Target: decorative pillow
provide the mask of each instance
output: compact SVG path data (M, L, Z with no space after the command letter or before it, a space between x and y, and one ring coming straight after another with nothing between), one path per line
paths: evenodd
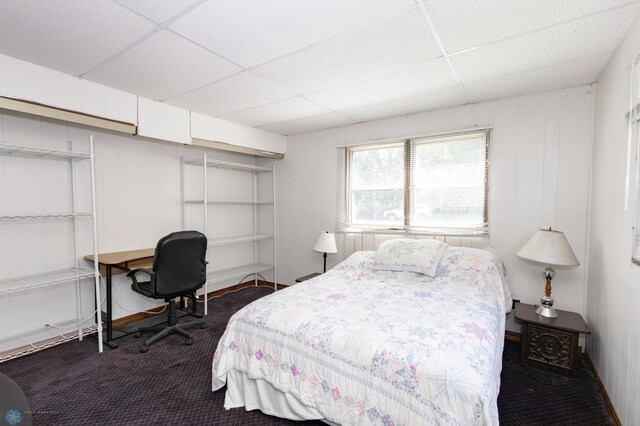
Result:
M440 241L433 239L394 239L386 241L380 245L375 255L375 259L370 268L374 269L392 271L403 271L416 272L435 277L438 265L446 249L447 245Z

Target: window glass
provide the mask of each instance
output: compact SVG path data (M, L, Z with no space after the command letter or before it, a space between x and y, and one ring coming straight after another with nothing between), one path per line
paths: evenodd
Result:
M413 228L441 230L470 230L474 233L487 233L488 155L489 130L428 138L419 138L374 145L351 147L346 148L345 205L346 226L402 229Z
M404 146L400 144L391 144L387 146L377 147L367 149L353 150L351 158L351 192L350 202L351 221L360 224L384 224L388 222L403 224L404 170ZM398 205L401 209L397 210Z

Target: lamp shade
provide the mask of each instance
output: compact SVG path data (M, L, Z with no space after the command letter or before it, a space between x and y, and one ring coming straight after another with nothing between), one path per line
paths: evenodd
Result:
M520 258L548 265L563 266L578 266L579 262L574 253L564 233L549 229L547 230L541 229L536 231L526 244L521 248L517 254Z
M337 248L334 234L327 232L321 232L313 248L313 250L324 253L337 253Z

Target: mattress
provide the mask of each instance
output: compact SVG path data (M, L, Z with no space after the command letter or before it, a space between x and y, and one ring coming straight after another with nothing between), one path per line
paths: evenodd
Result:
M374 270L370 268L374 252L358 252L324 275L264 297L244 307L231 318L214 354L212 369L212 387L215 392L230 381L224 408L244 406L248 409L260 408L267 413L298 420L322 418L337 424L421 425L426 424L498 424L497 399L499 388L506 311L510 310L511 300L503 264L495 255L486 250L447 247L434 277L412 272L397 272ZM287 402L273 404L273 399ZM259 403L261 392L265 403Z

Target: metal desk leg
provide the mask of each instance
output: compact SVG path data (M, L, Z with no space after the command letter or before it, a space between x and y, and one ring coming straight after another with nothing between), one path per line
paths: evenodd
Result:
M105 344L109 347L113 349L117 349L118 345L112 341L112 265L106 265L106 325L107 331Z

